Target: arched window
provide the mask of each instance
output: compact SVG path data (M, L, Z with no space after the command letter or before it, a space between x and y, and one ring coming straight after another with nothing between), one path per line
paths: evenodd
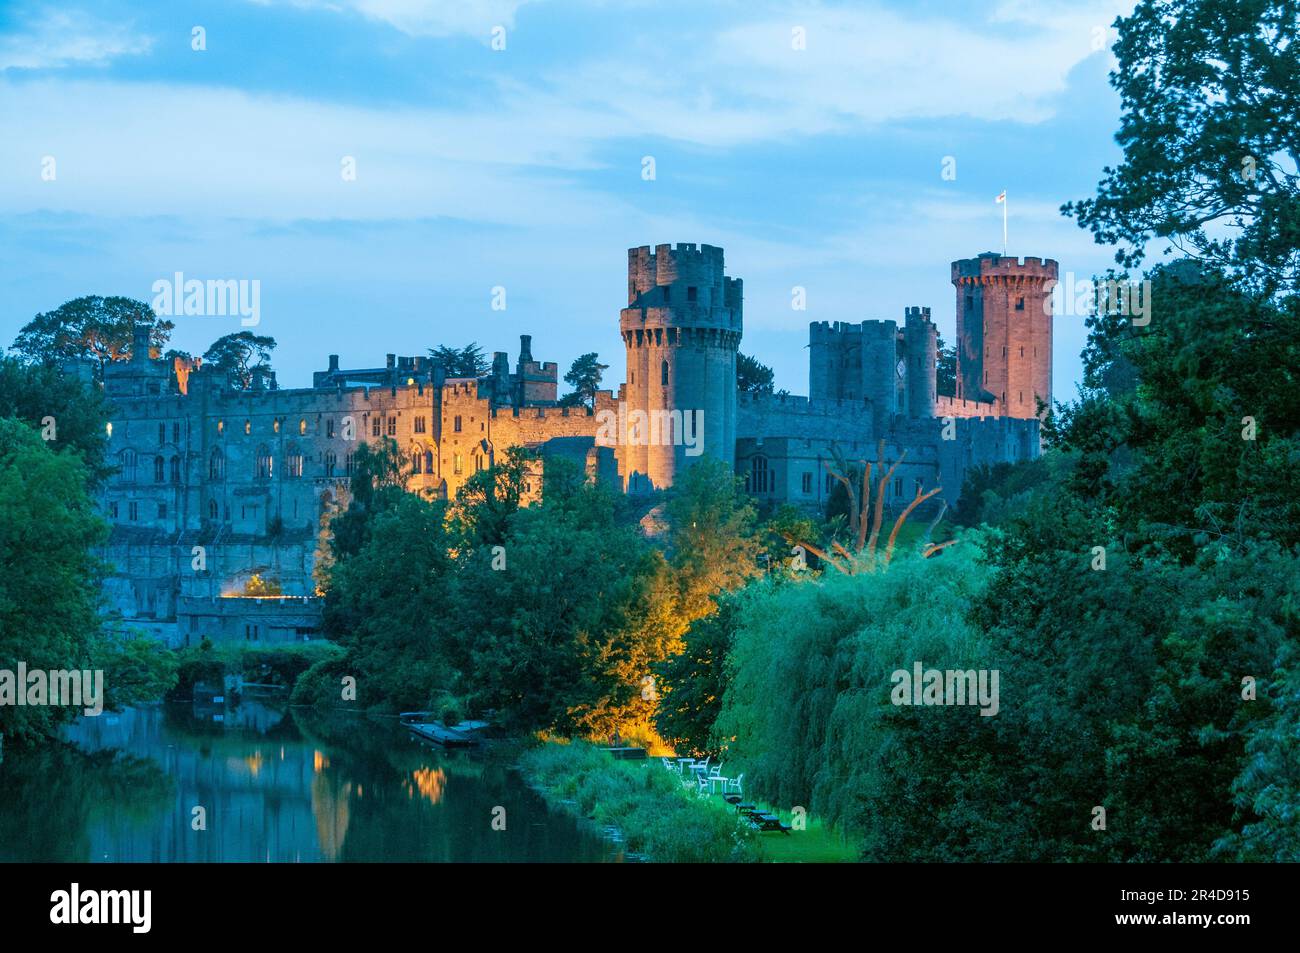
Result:
M209 477L213 480L220 480L224 479L224 455L220 448L215 448L210 456Z
M661 362L661 384L666 386L669 382L669 367L668 362L665 360Z
M307 423L305 419L300 419L299 426L299 435L306 435L307 429Z
M273 464L273 459L269 449L266 445L261 445L257 448L256 455L256 477L260 480L266 480L272 478Z
M292 448L285 458L286 472L287 476L291 478L301 478L303 474L303 456L300 450Z
M215 521L217 520L219 514L217 501L214 499L210 499L208 509L209 516L210 520Z
M165 464L163 456L156 456L154 459L154 482L159 483L164 482L165 476Z
M772 475L769 468L766 456L759 455L752 458L748 482L750 492L759 494L768 492L772 487Z
M433 455L431 451L425 451L424 456L424 467L425 473L430 474L434 473Z
M172 483L181 483L181 460L179 456L172 456L170 460L170 477Z
M124 482L135 482L137 477L137 455L135 451L130 449L125 449L120 452L119 458L122 472L121 476Z
M337 464L337 457L334 451L327 451L324 458L325 477L334 477L335 471Z
M412 460L411 462L413 474L421 474L422 470L423 456L418 450L412 454Z

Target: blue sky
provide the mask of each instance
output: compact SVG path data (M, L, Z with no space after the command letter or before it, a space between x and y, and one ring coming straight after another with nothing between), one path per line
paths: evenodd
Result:
M152 282L181 270L188 277L261 281L261 332L280 342L274 360L281 386L305 386L333 351L352 367L382 364L385 353L420 354L432 345L474 342L516 355L519 333L532 333L534 357L561 365L592 349L608 364L607 386L624 379L617 310L626 303L626 248L686 241L724 246L729 274L745 279L745 350L775 368L778 386L807 394L807 324L812 320L900 319L906 305L928 305L949 341L954 323L948 263L1001 245L1000 189L1009 190L1010 254L1051 256L1081 278L1106 269L1112 254L1057 211L1063 202L1092 195L1103 166L1117 161L1118 98L1108 86L1110 23L1131 4L1112 0L858 3L551 2L547 0L238 0L228 3L0 2L0 336L6 344L34 314L86 293L151 298ZM1073 395L1085 333L1081 317L1056 318L1055 397ZM180 317L172 343L195 353L240 325L234 317ZM793 286L807 288L807 311L791 309ZM340 175L344 156L356 159L355 181ZM506 288L506 310L490 307L496 286ZM641 178L644 156L655 158L655 180ZM191 49L196 25L205 32L206 50ZM941 177L947 156L956 159L956 179ZM492 49L494 27L504 29L505 50ZM54 158L55 179L41 178L44 158Z

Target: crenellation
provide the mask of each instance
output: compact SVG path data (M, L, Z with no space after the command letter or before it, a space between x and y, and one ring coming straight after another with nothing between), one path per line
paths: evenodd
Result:
M681 242L628 249L629 298L618 323L629 372L616 389L596 392L592 407L559 405L557 362L534 360L531 335L521 335L517 361L497 350L483 378L456 378L428 357L387 354L383 367L345 368L333 353L308 387L280 388L273 373L259 374L249 390L236 389L203 362L162 361L140 340L128 361L109 365L103 383L114 414L108 454L118 467L100 498L112 530L103 555L115 568L107 590L125 625L181 645L199 638L258 641L316 637L320 610L312 571L329 516L345 506L358 445L391 440L403 456L410 490L452 499L466 482L515 446L574 461L590 476L636 493L669 487L684 468L706 454L729 462L759 500L822 508L831 490L825 468L838 448L854 459L872 459L883 440L886 462L902 460L884 501L892 514L923 488L943 487L942 499L954 504L969 467L1033 457L1039 453L1039 421L1020 399L1022 392L1050 395L1050 308L1027 313L1058 268L1054 259L984 255L951 264L957 299L960 392L956 398L936 395L937 334L929 307L908 306L901 320L810 321L809 395L737 393L735 360L743 334L743 283L726 274L722 248ZM698 456L680 441L635 442L629 427L609 446L607 423L624 426L637 409L670 422L700 414ZM274 599L236 599L253 573L278 582L285 595ZM532 502L543 494L540 468L526 498ZM192 569L194 546L204 549L205 568Z

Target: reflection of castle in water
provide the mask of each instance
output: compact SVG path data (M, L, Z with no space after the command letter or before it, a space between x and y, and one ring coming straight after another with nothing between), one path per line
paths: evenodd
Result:
M86 824L84 860L117 862L544 861L608 860L609 847L564 814L552 814L516 775L494 763L443 755L418 744L394 726L358 718L345 722L343 738L319 743L301 731L293 718L249 700L226 711L226 721L218 724L176 707L147 708L80 720L70 738L86 751L115 750L154 765L171 780L171 790L142 810L142 791L130 781L97 800ZM42 832L32 832L30 858L15 844L12 859L42 859ZM506 806L510 820L508 831L494 831L490 824L495 805ZM39 783L57 798L77 781L60 777L60 785ZM206 809L206 830L192 830L195 807Z
M176 802L164 823L145 829L116 823L110 805L103 807L110 821L91 830L91 859L121 861L327 861L337 859L346 829L348 786L324 777L327 767L310 747L297 738L268 739L233 726L193 738L194 744L177 743L178 726L160 709L128 710L112 718L83 719L74 730L74 739L87 749L114 748L139 757L157 759L176 785ZM268 731L284 717L255 702L246 702L227 715ZM195 807L205 808L207 831L192 829Z

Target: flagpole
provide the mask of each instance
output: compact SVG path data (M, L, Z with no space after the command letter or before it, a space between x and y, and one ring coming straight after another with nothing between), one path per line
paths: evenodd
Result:
M1005 258L1007 252L1007 203L1008 205L1005 189L1003 195L1003 216L1004 220L1003 251L1002 253Z

